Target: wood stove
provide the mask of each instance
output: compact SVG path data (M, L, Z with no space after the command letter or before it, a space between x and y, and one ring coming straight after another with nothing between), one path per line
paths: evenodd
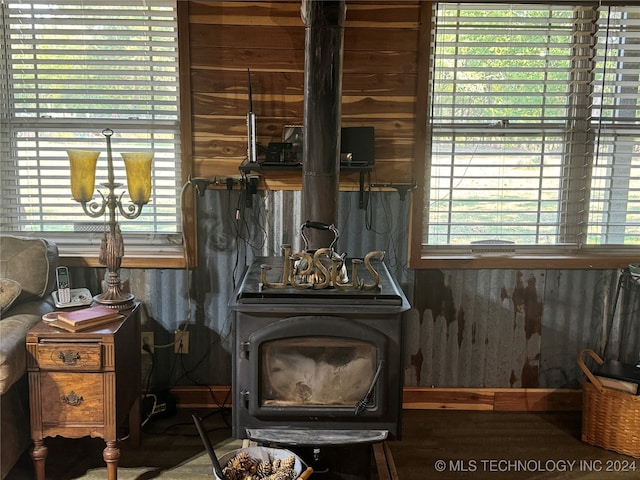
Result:
M294 448L315 471L323 470L326 480L365 480L369 478L370 444L400 436L402 401L402 312L409 309L408 301L382 261L371 266L372 251L363 259L345 259L332 249L339 236L335 227L338 210L343 42L346 5L344 0L303 1L301 11L305 27L304 132L302 172L302 216L314 230L305 241L305 251L293 255L283 246L284 256L259 258L249 268L229 305L233 312L233 437ZM351 271L351 282L343 273L342 269Z
M376 288L346 288L300 289L287 284L276 288L264 288L262 273L266 267L274 282L283 275L283 257L258 258L247 271L229 306L234 310L233 411L233 435L237 438L247 438L264 443L311 446L368 443L399 437L402 401L402 328L401 313L409 308L407 299L382 262L375 264L375 271L380 277ZM373 280L369 271L359 271L362 285L372 285ZM352 260L345 260L348 271Z

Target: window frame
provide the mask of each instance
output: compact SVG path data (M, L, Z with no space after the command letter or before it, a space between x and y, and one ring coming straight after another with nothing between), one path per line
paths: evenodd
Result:
M191 190L183 188L175 192L178 203L178 210L182 224L177 226L179 233L172 235L173 239L158 234L158 240L150 243L148 238L140 239L141 235L129 235L124 231L125 253L122 263L122 268L178 268L193 267L197 264L195 204ZM3 228L3 234L27 237L45 237L55 242L59 250L60 262L68 266L91 267L105 267L99 262L100 238L101 234L90 234L80 239L75 232L20 231ZM180 17L182 2L176 0L174 13L176 20L177 50L177 67L176 78L178 82L178 117L176 134L180 135L179 145L180 151L175 159L176 165L180 167L180 175L175 184L185 186L192 171L192 162L188 150L184 150L185 145L189 146L191 142L190 130L185 128L180 120L184 106L189 104L189 96L185 96L184 80L189 78L184 75L185 59L188 63L188 49L186 59L181 58L185 52L182 39L185 35L181 30L189 26ZM91 131L111 126L100 120L87 122L86 129ZM106 157L106 149L104 145L95 149L100 151L99 170ZM3 127L9 129L11 121L7 120ZM114 137L114 151L118 140ZM102 223L102 217L94 220ZM94 199L100 195L95 191ZM83 208L78 204L79 213ZM125 193L124 202L129 197ZM121 194L120 188L115 194Z
M439 246L423 244L424 228L424 207L426 199L426 173L430 167L430 145L429 116L431 72L431 26L437 2L426 2L421 6L420 41L418 56L418 90L416 96L417 104L427 106L416 110L416 147L413 173L418 188L413 192L410 224L411 228L408 263L411 268L556 268L597 269L623 268L640 260L640 249L635 245L621 246L582 245L578 248L558 246L521 246L511 252L492 251L489 247L483 252L471 252L471 245L459 246ZM549 4L563 2L520 2ZM592 5L592 2L572 2Z

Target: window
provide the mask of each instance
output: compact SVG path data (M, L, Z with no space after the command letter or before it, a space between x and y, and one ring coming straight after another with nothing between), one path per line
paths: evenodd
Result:
M590 252L640 251L640 94L639 87L640 51L640 7L578 6L574 5L445 3L437 2L433 15L427 144L422 222L422 258L432 255L579 255Z
M149 244L156 245L158 254L168 245L181 244L179 192L181 180L178 91L178 61L176 0L127 0L114 4L91 0L33 2L4 0L2 4L2 34L0 77L3 83L1 100L2 208L2 232L22 235L41 235L56 241L62 251L96 251L106 220L89 218L71 197L67 149L100 150L96 174L97 191L107 176L106 138L100 133L107 128L113 130L112 142L115 180L127 184L120 152L154 151L152 194L140 217L134 220L119 219L129 257L138 244L149 254ZM125 184L116 193L127 192ZM101 198L96 191L93 199Z

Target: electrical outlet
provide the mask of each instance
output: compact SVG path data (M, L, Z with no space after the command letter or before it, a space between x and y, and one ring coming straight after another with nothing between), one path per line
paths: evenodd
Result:
M152 354L154 351L154 333L150 331L144 331L142 332L141 333L141 345L142 353L148 353L143 348L145 344L149 346L151 350Z
M189 352L189 331L177 330L175 332L175 338L174 351L175 353L186 354Z

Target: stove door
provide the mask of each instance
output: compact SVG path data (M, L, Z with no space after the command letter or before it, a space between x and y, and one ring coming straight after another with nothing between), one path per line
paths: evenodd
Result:
M248 350L250 393L248 403L249 414L259 418L279 417L298 418L321 417L377 417L384 414L387 372L385 361L387 346L387 337L374 328L347 318L323 316L303 316L284 319L270 324L254 332L244 345Z

